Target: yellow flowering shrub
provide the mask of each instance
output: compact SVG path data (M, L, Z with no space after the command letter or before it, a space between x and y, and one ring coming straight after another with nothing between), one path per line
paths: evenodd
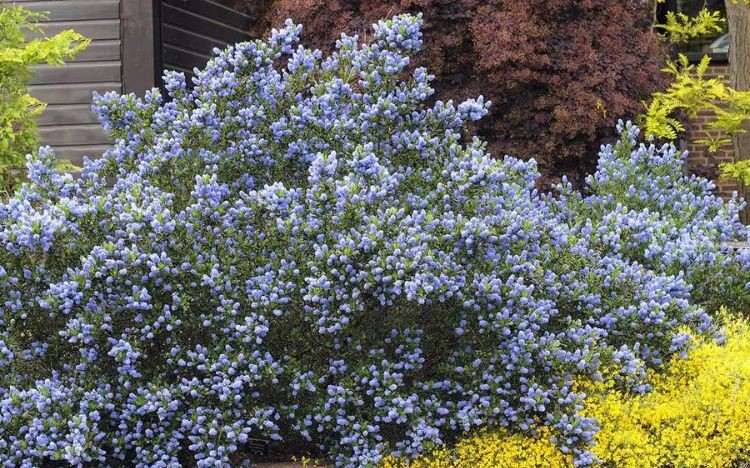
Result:
M383 463L382 468L456 468L460 467L483 468L566 468L572 466L572 457L561 453L553 444L549 442L550 432L542 431L535 437L529 437L500 430L484 431L474 436L463 440L452 449L441 448L435 451L428 456L408 463L402 460L388 459Z
M746 322L730 318L727 322L725 345L719 345L709 340L700 340L686 359L675 359L665 370L650 377L654 390L644 395L625 394L613 389L611 382L584 385L588 395L585 414L597 419L601 426L593 451L603 467L634 468L700 467L705 468L739 466L750 461L750 325ZM409 463L401 460L387 459L382 468L458 468L462 467L481 468L560 468L573 466L571 458L559 452L549 440L549 433L541 433L536 437L523 436L502 430L486 430L461 441L452 449L440 449L426 457Z

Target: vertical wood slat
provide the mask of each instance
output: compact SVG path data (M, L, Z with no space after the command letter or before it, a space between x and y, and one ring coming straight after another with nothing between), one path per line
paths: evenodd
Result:
M157 67L155 55L155 33L156 17L154 0L124 0L121 5L121 27L123 56L122 61L122 76L123 88L125 92L133 92L140 95L155 85L157 73Z

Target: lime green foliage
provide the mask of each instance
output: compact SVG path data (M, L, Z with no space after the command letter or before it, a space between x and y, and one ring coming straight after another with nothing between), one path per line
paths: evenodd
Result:
M705 55L698 65L690 64L686 56L680 55L676 62L670 61L663 70L675 78L666 91L654 93L645 113L641 117L641 123L648 136L670 140L674 140L685 130L679 116L693 117L699 114L709 114L714 116L707 125L710 131L708 137L695 141L707 148L709 152L716 152L720 147L731 143L734 136L746 132L745 125L750 119L750 91L739 91L731 88L721 76L707 77L706 73L711 60ZM750 162L742 160L721 165L721 172L723 176L750 183Z
M733 179L739 181L746 186L750 186L750 160L739 160L734 162L721 164L720 167L722 177Z
M651 102L646 105L646 112L640 116L640 123L647 136L670 140L676 139L685 129L680 119L684 117L693 117L699 114L713 115L713 119L708 123L709 137L695 141L711 152L717 151L720 147L731 143L733 137L746 131L745 125L750 119L750 91L739 91L727 86L722 76L707 77L706 73L710 64L710 57L704 56L698 65L690 64L686 56L680 55L677 61L668 61L664 71L672 75L675 79L666 91L653 93ZM719 12L712 12L704 8L696 17L691 18L681 13L668 12L666 24L655 26L665 32L670 42L678 43L721 31L725 23ZM737 162L721 164L720 168L722 176L736 179L746 184L750 184L750 162L739 158ZM750 0L730 0L734 3L743 3L750 6ZM659 4L665 0L656 0Z
M711 11L705 8L694 17L690 17L680 12L669 12L666 16L666 24L656 25L656 28L663 30L668 36L671 43L683 43L694 39L711 35L723 31L726 21L721 15L720 11Z
M712 137L696 141L713 152L723 145L730 143L733 135L743 132L743 123L750 118L750 92L735 90L728 86L721 76L707 78L706 73L711 61L707 55L697 65L689 63L687 56L680 55L677 61L669 61L663 70L675 78L666 91L654 93L645 113L642 117L642 124L648 136L671 140L676 139L680 133L684 131L684 127L678 117L682 115L693 117L700 113L709 113L715 116L707 126L712 130Z
M35 150L38 144L36 128L34 119L44 110L44 104L28 94L26 86L31 76L30 66L36 64L60 65L87 47L89 40L72 30L66 30L52 37L30 40L26 39L24 32L39 30L34 24L43 16L20 7L10 6L0 8L0 192L11 192L22 176L22 168L26 154Z

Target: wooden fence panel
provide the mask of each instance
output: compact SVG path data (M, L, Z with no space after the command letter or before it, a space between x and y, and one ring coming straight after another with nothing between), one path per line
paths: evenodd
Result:
M60 157L79 163L84 155L95 157L101 154L110 140L98 124L96 117L91 110L93 92L122 91L121 29L120 24L120 0L0 0L0 5L15 4L46 15L41 24L41 32L32 32L27 35L34 38L44 35L53 35L64 30L73 29L93 40L90 47L65 66L54 66L42 65L35 67L29 93L49 105L38 121L41 143L51 145Z
M110 140L97 124L95 115L90 111L92 94L110 91L142 93L154 85L159 86L162 70L184 71L191 78L193 69L203 67L213 54L215 48L222 49L234 43L248 40L252 18L212 0L0 0L0 5L17 4L46 15L39 32L29 32L29 38L55 34L67 29L73 29L93 40L90 47L66 65L59 67L43 65L35 67L30 93L49 105L39 120L41 143L52 145L60 156L79 162L84 155L97 156L106 148Z
M222 5L212 0L161 0L158 13L160 27L158 34L159 53L158 57L161 69L185 72L189 80L192 76L193 69L203 67L213 54L213 48L223 49L232 44L250 39L248 32L252 21L251 17Z

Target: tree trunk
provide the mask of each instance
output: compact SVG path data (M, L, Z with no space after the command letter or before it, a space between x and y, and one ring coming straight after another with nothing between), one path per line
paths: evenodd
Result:
M730 85L737 90L750 90L750 7L745 0L726 0L726 5L730 44L729 51ZM733 139L735 161L740 160L750 159L750 123L745 124L747 132L737 135ZM747 225L750 221L750 209L746 208L741 215L742 221ZM747 199L750 192L747 187L742 186L741 191L742 196Z

